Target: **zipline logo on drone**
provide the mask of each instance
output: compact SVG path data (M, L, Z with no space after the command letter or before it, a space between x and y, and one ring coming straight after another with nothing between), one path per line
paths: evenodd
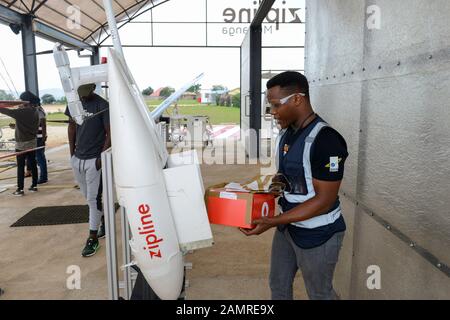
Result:
M279 30L279 23L304 23L298 15L298 11L302 8L292 8L282 7L280 8L271 8L263 22L270 23L275 23L276 27L276 30ZM253 7L249 8L242 8L237 10L230 7L223 9L223 21L226 23L250 23L255 17L259 7L261 0L258 1L253 1ZM230 36L234 36L236 34L246 33L248 31L248 27L224 27L221 32ZM264 26L263 31L265 33L273 33L273 25L269 26ZM282 6L286 6L286 1L282 1Z

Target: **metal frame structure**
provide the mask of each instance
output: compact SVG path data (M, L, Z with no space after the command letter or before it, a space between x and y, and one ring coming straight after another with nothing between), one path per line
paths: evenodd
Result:
M52 9L45 0L33 2L30 8L24 5L27 13L20 13L14 10L14 5L18 0L13 0L6 6L0 4L0 23L9 24L22 32L22 41L24 70L25 88L35 94L39 93L38 77L35 36L37 35L48 40L61 43L72 48L91 51L91 65L99 64L99 51L101 47L111 47L103 43L111 36L106 30L107 22L101 23L81 10L82 14L101 25L96 29L91 31L90 35L81 40L77 38L68 31L64 32L46 24L44 19L34 20L37 14L41 8ZM205 45L162 45L154 44L153 37L153 24L178 23L182 22L153 21L147 22L134 22L135 19L149 11L153 14L153 9L169 1L167 0L155 3L151 0L136 0L136 4L126 9L121 6L119 1L115 1L123 10L116 15L118 17L124 14L127 16L119 22L119 29L129 23L150 23L152 35L151 45L124 45L124 47L172 47L191 48L195 47L204 48L240 48L240 46L220 46L208 44L208 24L225 23L221 22L208 21L208 0L204 0L206 12L204 21L190 21L181 23L188 24L205 24ZM263 21L275 0L263 0L250 26L251 31L254 37L253 47L255 51L255 63L252 69L253 77L257 80L260 68L255 75L253 73L261 63L261 48L301 48L305 46L261 46L261 26ZM252 119L252 128L258 128L258 120ZM67 17L59 11L53 10L57 14ZM98 38L94 39L93 35L99 32ZM127 12L136 9L132 15ZM293 23L305 23L303 22L289 22ZM87 43L90 39L93 43ZM66 0L67 5L71 3Z
M49 0L33 1L31 8L25 6L28 12L22 14L12 9L17 0L13 0L6 6L0 4L0 23L8 24L15 33L22 32L22 39L25 88L38 96L39 91L35 36L37 35L48 40L61 43L72 48L91 51L90 59L91 65L99 64L99 52L101 47L110 47L103 44L111 35L106 31L107 22L102 23L98 29L92 31L91 35L81 40L76 37L67 30L59 30L45 23L45 19L36 20L36 13L43 7L50 9L46 3ZM116 234L112 163L111 149L102 153L102 171L104 211L106 232L107 270L109 298L115 300L119 299L119 293L120 289ZM262 47L261 30L262 22L271 8L275 0L264 0L250 25L250 31L252 35L252 55L251 80L253 84L252 91L252 103L258 105L261 101L260 93L261 89L261 48L300 48L304 46L268 46ZM143 14L168 1L162 1L154 4L152 0L137 0L135 5L140 7L130 16L125 9L116 16L126 14L127 18L121 21L119 29ZM130 238L130 231L124 207L121 211L122 241L122 257L125 265L130 264L131 254L128 242ZM208 21L208 11L206 10L205 22L182 22L186 23L202 23L206 24L205 37L205 46L160 46L153 43L152 35L152 46L130 46L124 45L124 47L182 47L187 48L191 47L212 48L240 48L240 46L216 46L208 44L208 24L215 23L224 23ZM131 296L132 286L132 276L130 268L125 267L123 272L125 296L128 300ZM261 126L261 111L257 108L251 108L250 112L251 118L251 127L258 130ZM94 39L93 34L100 30L98 40ZM153 33L153 24L167 22L155 22L152 18L151 24ZM208 8L208 0L205 0L205 7ZM66 4L70 4L69 0L65 0ZM145 9L149 4L154 5ZM259 139L258 141L258 155L259 153ZM92 43L86 42L92 39ZM104 34L105 38L101 39Z
M250 74L249 80L250 84L249 91L250 104L249 113L249 125L250 129L255 131L256 135L256 149L250 153L252 157L260 158L260 147L261 143L260 139L261 121L261 97L262 65L262 23L265 18L276 0L264 0L257 11L253 20L250 25L249 32L250 40Z
M110 300L119 300L120 295L119 291L122 286L125 290L125 298L129 301L132 291L132 277L130 268L128 266L131 262L131 250L129 245L130 235L130 230L125 210L122 206L120 210L121 212L122 248L123 274L123 286L119 280L119 270L117 248L115 207L113 181L112 150L111 148L102 153L102 172L103 194L103 201L106 237L107 276L108 288L108 296Z

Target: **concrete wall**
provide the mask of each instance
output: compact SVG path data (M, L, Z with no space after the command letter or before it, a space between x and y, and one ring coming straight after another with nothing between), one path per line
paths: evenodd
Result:
M342 186L342 199L348 230L336 272L335 284L343 298L370 299L450 299L450 168L448 164L450 156L450 27L448 23L450 0L308 0L306 4L306 49L305 68L311 87L312 104L315 110L343 134L347 141L350 155L345 168L345 179ZM368 277L367 268L371 265L378 265L381 271L381 289L369 290L366 284Z

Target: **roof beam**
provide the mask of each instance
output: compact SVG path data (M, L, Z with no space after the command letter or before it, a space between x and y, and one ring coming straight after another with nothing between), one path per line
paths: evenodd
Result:
M252 28L261 26L262 23L265 18L272 7L275 1L276 0L264 0L259 7L257 11L253 20L250 25Z
M95 50L89 44L74 38L58 30L44 24L38 21L34 21L34 32L38 35L52 41L56 41L71 47L86 49L91 51Z
M8 4L8 8L9 8L15 4L13 3L15 3L19 0L14 0Z
M42 1L33 9L32 13L33 15L37 13L36 12L49 0L44 0Z
M14 23L15 24L23 24L24 18L22 17L24 16L19 13L2 5L0 5L0 22L2 22L6 24Z

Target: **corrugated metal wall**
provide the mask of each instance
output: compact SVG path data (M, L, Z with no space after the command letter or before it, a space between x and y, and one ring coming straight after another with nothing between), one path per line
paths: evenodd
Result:
M335 283L343 298L376 299L450 299L450 154L450 25L447 20L450 13L450 0L308 0L306 4L306 73L311 85L313 108L343 134L348 143L350 156L346 164L345 179L342 186L342 201L348 230L336 272ZM371 275L366 270L371 265L379 266L381 273L381 289L368 289L367 280Z

